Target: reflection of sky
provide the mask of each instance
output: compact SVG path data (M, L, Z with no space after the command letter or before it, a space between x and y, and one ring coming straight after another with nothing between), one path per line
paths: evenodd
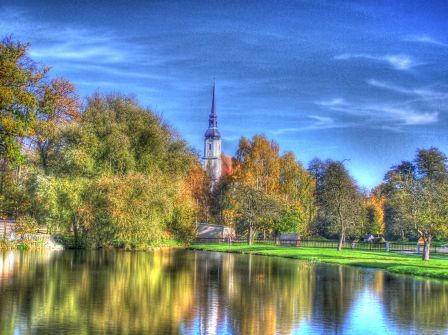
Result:
M395 328L392 321L386 314L382 300L378 295L377 296L371 287L366 287L357 297L354 301L352 307L348 313L343 326L344 332L346 334L402 334L399 329Z
M343 325L339 329L344 334L363 334L367 335L372 334L402 334L399 330L394 327L392 322L387 316L383 307L383 303L380 297L376 294L371 286L364 288L358 295L353 297L353 302L350 302L351 307L346 316ZM317 334L323 332L320 323L324 320L304 320L306 319L300 321L299 326L294 330L293 334Z
M88 95L97 90L133 93L146 105L150 105L168 121L175 126L191 145L200 151L210 105L210 87L214 76L217 81L217 104L224 151L234 154L239 136L263 132L277 140L283 150L293 150L305 163L317 155L323 158L352 159L346 164L354 175L364 186L379 183L387 168L403 159L411 159L417 147L436 145L443 149L447 148L448 78L448 3L444 1L419 2L415 0L315 1L286 2L262 1L253 2L145 1L122 2L118 1L58 1L3 0L0 4L0 35L13 34L22 40L32 42L31 57L53 67L53 74L66 76L77 85L82 95Z

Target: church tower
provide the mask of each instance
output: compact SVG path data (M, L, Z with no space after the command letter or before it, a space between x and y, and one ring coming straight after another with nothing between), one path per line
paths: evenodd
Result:
M214 183L220 178L222 173L221 150L221 136L217 124L217 119L215 97L215 84L213 85L212 102L211 111L209 117L209 125L207 131L205 132L203 164L204 168L207 172Z

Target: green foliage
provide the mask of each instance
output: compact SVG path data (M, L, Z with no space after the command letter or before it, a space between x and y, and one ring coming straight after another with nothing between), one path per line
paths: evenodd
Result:
M19 217L16 222L16 232L20 234L32 234L37 232L38 226L36 219L28 215L24 215Z
M319 215L322 221L328 224L328 228L329 232L335 234L339 237L340 241L338 249L340 249L343 241L347 236L360 234L359 229L362 225L363 221L366 217L363 205L363 199L354 180L350 176L341 162L331 161L327 161L323 167L320 178L320 182L318 185L318 191Z
M395 230L410 231L424 240L424 251L423 256L425 260L429 260L429 251L431 242L434 236L448 236L448 173L446 165L447 157L436 148L431 148L427 150L423 149L418 150L414 163L406 163L407 169L402 169L403 163L399 167L394 167L386 174L384 192L388 198L387 203L388 209L387 224L391 232Z
M251 187L238 184L234 184L230 190L228 196L230 197L229 202L233 203L236 215L237 222L247 233L248 239L248 243L251 244L253 238L257 231L265 228L269 228L279 217L281 209L281 206L277 199Z
M17 42L10 38L5 38L0 43L0 150L0 157L14 163L21 163L25 161L21 152L22 139L33 134L33 130L36 120L36 115L35 111L38 103L39 90L41 89L41 82L48 69L44 68L38 68L34 62L27 56L27 51L30 45Z
M297 233L303 236L308 232L301 229L303 226L304 219L301 212L295 209L286 209L282 214L279 220L276 221L274 225L274 231L277 232L277 235L282 232L289 233Z
M134 173L123 177L118 176L104 177L92 184L88 192L88 198L85 211L82 215L81 228L84 235L97 245L102 245L112 241L117 241L127 246L136 247L141 246L150 241L156 244L163 240L166 224L173 215L173 203L170 198L170 191L162 177L150 176Z

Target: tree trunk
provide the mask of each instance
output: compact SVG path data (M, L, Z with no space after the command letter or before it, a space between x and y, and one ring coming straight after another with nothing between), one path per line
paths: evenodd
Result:
M73 227L74 237L77 242L78 240L78 235L79 237L78 231L78 227L77 220L76 217L73 221Z
M339 251L343 250L342 249L343 242L345 238L345 233L341 233L337 249Z
M248 234L248 245L252 245L252 238L253 232L252 225L249 225Z
M422 255L422 260L427 261L429 261L430 257L430 252L431 236L424 236L424 249Z

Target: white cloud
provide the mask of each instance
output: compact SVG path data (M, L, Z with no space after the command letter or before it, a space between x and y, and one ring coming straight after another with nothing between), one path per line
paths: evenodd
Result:
M431 89L425 88L405 88L401 86L396 85L374 79L369 79L366 81L369 85L402 94L418 96L424 99L448 99L448 93L435 91Z
M385 114L389 116L392 120L394 119L404 125L425 125L434 123L438 121L438 112L418 112L414 110L407 108L399 108L384 106L371 106L372 109Z
M281 128L274 130L270 131L271 134L276 135L282 135L286 133L294 133L306 131L317 130L338 128L342 128L350 126L348 123L336 122L333 118L325 116L315 115L310 115L307 117L313 121L309 122L304 121L304 127L291 127Z
M76 45L73 43L65 43L51 46L41 47L42 48L36 47L30 50L30 57L44 59L54 59L76 61L81 61L92 60L103 63L118 63L124 61L125 55L120 51L104 45L102 46L98 46L94 44L82 46Z
M438 122L439 112L421 112L409 107L398 107L394 105L380 104L351 104L349 105L328 107L333 111L351 115L363 119L363 123L366 127L379 128L385 129L384 126L395 128L400 126L415 125L425 125Z
M347 104L343 98L334 98L330 100L317 101L316 104L324 106L339 106Z
M448 43L445 43L438 40L428 35L412 35L405 38L406 41L416 42L430 44L442 47L448 47Z
M398 70L408 70L416 66L421 64L414 60L411 56L403 54L395 54L376 56L378 55L364 54L347 54L343 54L333 57L338 60L347 60L351 59L362 58L379 62L383 62L388 64L394 68Z

